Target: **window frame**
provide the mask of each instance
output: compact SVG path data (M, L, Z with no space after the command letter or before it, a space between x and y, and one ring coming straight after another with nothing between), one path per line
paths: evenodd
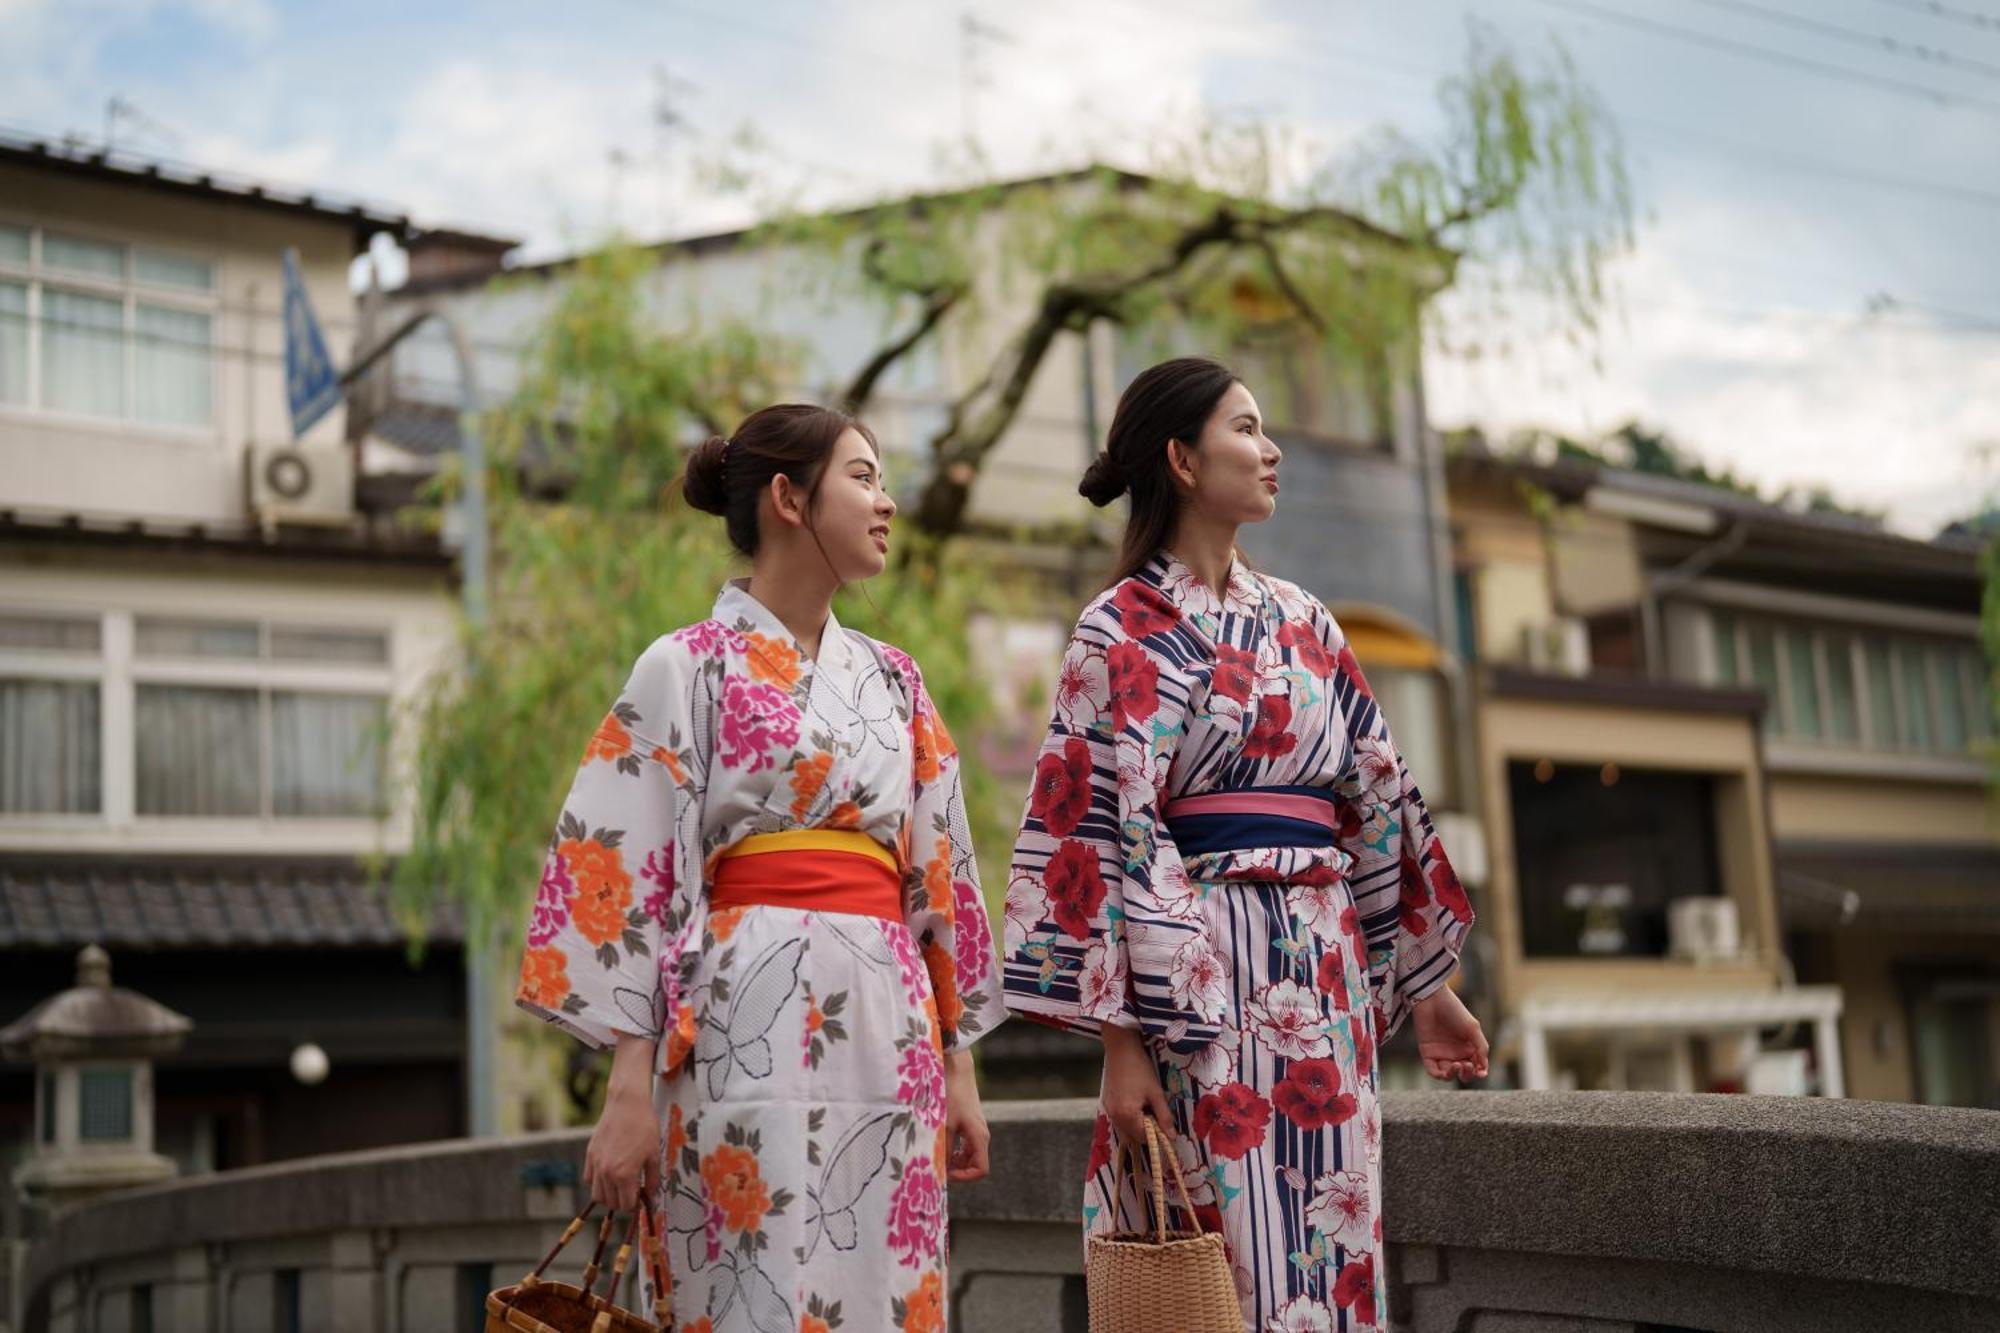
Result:
M0 402L0 415L95 429L111 426L189 440L212 440L220 438L223 391L219 342L223 310L221 287L222 254L132 237L89 225L49 224L37 219L0 211L0 225L27 231L29 240L26 263L0 257L0 283L25 286L25 402ZM46 405L42 379L47 330L44 320L45 293L50 288L86 296L115 299L120 303L121 400L116 415ZM208 413L204 423L182 423L154 420L138 414L136 404L138 376L138 309L142 304L184 313L202 314L210 321L207 347ZM44 259L45 237L50 232L120 248L119 278L52 270ZM213 280L206 290L146 284L137 277L138 250L206 264Z
M100 691L100 808L97 812L0 814L0 830L104 831L130 829L183 833L205 827L223 831L258 828L327 829L398 818L404 798L396 783L397 704L397 635L394 621L356 618L217 614L213 607L155 606L142 614L129 609L81 609L74 606L0 603L0 615L55 620L96 620L100 625L98 650L0 649L0 674L9 678L96 682ZM146 685L249 689L259 694L260 758L258 813L241 815L151 814L138 812L138 691ZM368 696L380 701L386 726L379 751L382 770L376 810L358 814L275 814L270 713L273 694L287 692ZM137 625L143 619L258 624L259 655L255 658L144 657L136 651ZM290 661L268 656L274 630L380 635L385 649L380 663Z

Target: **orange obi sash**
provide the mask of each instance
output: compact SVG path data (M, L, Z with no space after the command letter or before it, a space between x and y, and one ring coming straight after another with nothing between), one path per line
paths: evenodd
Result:
M814 829L750 835L721 852L709 885L711 908L769 905L808 911L862 914L900 922L903 918L902 883L895 856L870 836L854 830Z

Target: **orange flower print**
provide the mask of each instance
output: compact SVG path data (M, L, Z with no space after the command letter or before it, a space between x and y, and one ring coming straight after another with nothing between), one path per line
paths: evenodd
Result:
M585 763L600 759L615 762L629 754L632 748L632 736L615 711L605 717L593 735L587 747L584 758Z
M747 907L727 907L712 912L708 919L708 928L713 935L717 943L727 943L747 911Z
M693 1322L682 1324L680 1328L680 1333L713 1333L712 1320L705 1315Z
M748 644L747 662L754 679L773 685L789 693L796 687L800 676L800 656L795 645L752 632L744 636Z
M794 763L791 785L795 798L791 807L792 818L803 821L814 800L819 794L830 772L833 756L829 753L821 753L808 758L802 757Z
M950 844L948 838L941 836L936 840L934 857L926 864L924 880L929 911L946 912L953 903L952 893Z
M898 1327L901 1333L942 1333L943 1322L942 1305L942 1278L938 1272L933 1271L925 1274L920 1283L897 1303L901 1307Z
M800 1333L830 1333L830 1326L821 1318L809 1314L801 1317L800 1328Z
M932 709L928 711L930 735L939 763L957 756L957 748L944 723L942 715Z
M946 1030L956 1031L964 1007L957 991L954 962L950 953L935 943L924 945L923 956L936 998L939 1021Z
M650 757L665 767L677 785L683 786L687 784L686 774L677 757L669 750L661 746L656 746L651 752Z
M676 1103L671 1106L670 1111L666 1156L669 1162L677 1162L688 1143L681 1106Z
M816 999L809 999L809 1008L807 1018L807 1029L808 1035L817 1034L824 1025L825 1016Z
M854 801L845 801L836 806L828 817L825 827L836 829L859 829L863 812Z
M517 994L522 1001L544 1010L559 1010L572 989L566 973L566 958L557 946L551 945L525 950Z
M941 770L930 715L925 711L920 710L913 715L911 725L914 753L914 772L918 783L928 783L936 780Z
M750 1230L759 1226L770 1206L771 1198L767 1185L761 1180L755 1155L748 1148L722 1143L701 1162L701 1176L708 1195L721 1210L726 1226L734 1231Z
M665 1072L670 1075L691 1055L695 1044L696 1030L694 1015L691 1009L683 1006L676 1015L674 1025L667 1034L667 1047L665 1061Z
M632 881L618 849L594 838L568 838L559 843L557 850L564 860L579 890L572 904L572 919L580 933L593 945L604 945L619 940L628 926L627 915L632 899Z

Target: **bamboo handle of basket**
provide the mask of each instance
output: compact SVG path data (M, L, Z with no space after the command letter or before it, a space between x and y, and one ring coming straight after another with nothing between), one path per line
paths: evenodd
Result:
M522 1285L532 1285L540 1279L542 1275L557 1256L578 1234L595 1205L593 1200L570 1222L554 1245L525 1279Z
M663 1229L649 1202L642 1190L641 1205L643 1222L642 1239L654 1293L653 1311L655 1323L666 1333L671 1333L672 1307L671 1278L665 1251Z
M600 1227L600 1232L593 1256L585 1270L583 1292L587 1299L592 1293L596 1281L601 1272L602 1260L615 1217L615 1212L608 1209Z

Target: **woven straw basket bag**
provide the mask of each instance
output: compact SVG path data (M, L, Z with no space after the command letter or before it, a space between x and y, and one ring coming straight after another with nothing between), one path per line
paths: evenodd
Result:
M1202 1232L1174 1153L1163 1152L1159 1131L1149 1117L1145 1120L1155 1231L1093 1236L1087 1242L1086 1274L1089 1333L1244 1333L1244 1320L1220 1234ZM1162 1157L1172 1175L1194 1231L1169 1231ZM1118 1162L1127 1165L1131 1145L1122 1145Z
M615 1215L607 1211L600 1228L595 1253L585 1271L582 1287L543 1279L542 1275L555 1258L583 1228L594 1204L567 1225L560 1239L533 1271L518 1284L493 1290L486 1299L485 1333L672 1333L671 1288L661 1232L642 1193L640 1209L635 1212L624 1240L616 1253L606 1296L594 1292ZM641 1247L654 1292L654 1320L613 1305L611 1298L618 1290L632 1256L635 1236Z

